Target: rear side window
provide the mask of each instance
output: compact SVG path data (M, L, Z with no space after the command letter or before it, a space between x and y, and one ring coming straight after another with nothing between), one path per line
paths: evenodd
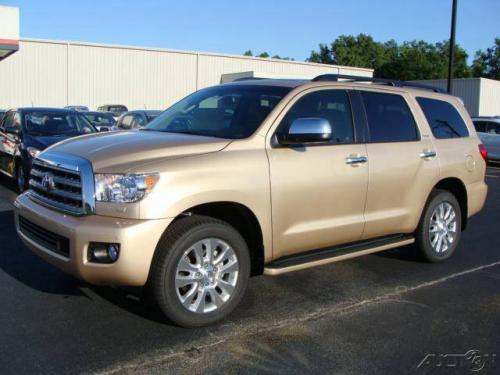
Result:
M298 100L284 117L278 129L278 133L288 133L291 124L298 118L323 118L329 121L333 132L332 144L343 144L354 143L353 124L350 102L346 90L323 90L307 94Z
M469 133L466 125L462 117L453 105L445 101L427 98L420 97L416 98L423 111L435 138L440 139L444 139L468 137Z
M500 135L500 123L490 122L488 122L487 125L487 133L492 134Z
M483 132L483 133L487 132L487 123L483 121L474 121L473 123L477 132Z
M390 94L371 92L362 92L362 97L364 102L367 118L371 142L396 142L415 141L419 139L419 136L416 124L408 105L402 96L395 94Z

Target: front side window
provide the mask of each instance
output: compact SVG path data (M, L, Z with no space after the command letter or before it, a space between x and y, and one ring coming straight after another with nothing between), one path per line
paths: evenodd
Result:
M246 138L253 134L272 110L291 89L287 87L236 84L234 85L223 85L200 90L176 103L147 125L143 130L182 133L231 139L239 139Z
M277 132L287 134L291 125L297 118L323 118L329 121L332 129L332 144L343 144L354 143L353 122L350 103L348 95L345 90L322 90L305 95L297 101L284 117L280 124Z
M417 141L419 137L416 123L407 103L401 95L363 91L361 93L365 107L371 143L372 142L376 143L381 142L398 142Z
M106 126L106 125L110 126L114 124L114 120L112 116L107 115L103 114L86 114L84 115L93 125L102 126Z
M134 128L138 128L142 127L146 125L146 123L142 115L138 114L137 113L134 117L133 123L132 126Z
M53 136L64 135L73 136L92 133L96 132L96 130L86 118L81 114L53 112L32 112L25 114L24 119L25 128L28 134L36 136Z
M444 139L468 137L469 133L466 125L463 119L455 107L446 101L420 97L418 97L417 101L422 109L429 125L435 138L440 139Z

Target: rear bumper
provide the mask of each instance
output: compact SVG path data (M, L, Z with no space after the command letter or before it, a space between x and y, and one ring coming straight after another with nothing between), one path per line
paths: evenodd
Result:
M57 212L39 205L24 194L18 197L15 202L15 221L18 234L28 248L45 260L60 269L85 281L94 284L137 286L144 286L147 280L153 255L160 237L173 219L145 220L136 220L116 218L93 215L78 217L72 216ZM69 239L69 258L51 251L22 233L19 226L19 216L20 216L49 231ZM92 263L87 260L87 251L90 242L96 242L119 243L121 247L118 260L112 264L102 264Z
M483 208L487 195L488 187L484 181L481 181L476 183L470 184L466 186L468 202L468 217L472 216L478 212Z

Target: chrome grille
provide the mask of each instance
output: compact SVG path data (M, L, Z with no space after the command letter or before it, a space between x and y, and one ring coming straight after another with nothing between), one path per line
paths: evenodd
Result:
M93 191L93 176L90 164L87 160L63 154L58 154L48 152L41 155L33 161L30 180L30 189L29 194L31 198L41 204L72 215L80 215L89 214L94 212ZM85 185L85 179L87 179L87 185Z

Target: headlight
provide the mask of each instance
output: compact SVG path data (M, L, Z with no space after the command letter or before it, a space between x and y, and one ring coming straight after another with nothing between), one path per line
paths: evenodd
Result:
M151 173L149 174L95 174L95 183L96 201L104 202L123 203L131 203L139 201L154 188L159 179L159 173Z
M40 150L37 149L33 147L27 147L26 149L29 155L34 158L35 157L40 153Z

